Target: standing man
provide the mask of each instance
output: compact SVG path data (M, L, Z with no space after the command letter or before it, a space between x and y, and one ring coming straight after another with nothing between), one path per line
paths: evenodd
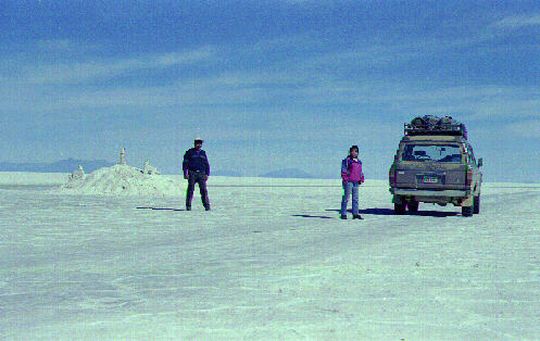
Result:
M186 198L186 210L191 211L191 205L195 184L198 182L201 196L201 199L206 211L210 211L210 203L209 201L206 183L210 173L210 166L205 152L202 148L203 140L198 137L194 139L194 147L186 151L183 161L183 165L184 179L188 180L188 184Z
M359 208L358 189L360 184L364 182L364 177L361 160L358 158L359 150L358 146L354 145L349 149L349 154L342 162L341 171L342 183L344 192L342 199L340 214L340 219L347 219L347 205L349 197L352 195L352 207L353 219L363 219L359 213Z

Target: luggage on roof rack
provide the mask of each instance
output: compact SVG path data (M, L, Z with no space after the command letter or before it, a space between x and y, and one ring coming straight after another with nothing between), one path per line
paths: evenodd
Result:
M404 134L408 136L427 135L442 135L461 136L467 139L467 133L465 125L454 119L450 116L439 117L432 115L417 116L409 123L404 123Z

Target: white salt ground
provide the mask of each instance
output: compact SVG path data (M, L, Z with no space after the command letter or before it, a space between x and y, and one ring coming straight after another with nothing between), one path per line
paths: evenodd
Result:
M65 179L51 183L47 174L25 175L30 184L49 184L57 187L6 186L5 174L0 173L0 339L29 340L158 340L169 339L196 340L258 339L269 340L536 340L540 331L540 186L528 184L484 184L481 213L471 218L461 217L459 208L421 205L419 216L393 216L386 182L369 180L360 192L363 221L337 220L341 192L339 181L241 178L210 178L209 189L214 211L204 212L197 194L191 212L183 211L185 183L178 177L167 177L178 189L163 197L149 195L122 196L69 194L57 189Z

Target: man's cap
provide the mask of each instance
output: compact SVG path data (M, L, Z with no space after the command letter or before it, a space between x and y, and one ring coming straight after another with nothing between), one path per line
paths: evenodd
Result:
M203 143L204 141L202 138L198 137L197 136L194 140L194 142L199 142Z

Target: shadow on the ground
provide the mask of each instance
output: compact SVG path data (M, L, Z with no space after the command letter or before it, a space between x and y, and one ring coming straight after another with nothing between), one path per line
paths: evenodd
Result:
M461 214L457 212L447 212L430 210L428 211L423 211L421 210L415 213L407 213L407 215L423 216L438 217L446 217L457 216Z
M292 215L294 217L310 218L327 219L334 219L333 217L318 215L299 214L298 214Z
M419 210L419 211L414 213L406 212L405 215L423 216L436 217L445 217L456 216L460 213L456 212L447 212L430 210L428 211ZM365 215L395 215L394 210L390 208L367 208L365 209L360 209L358 214ZM335 212L340 212L340 209L327 209L324 211ZM349 209L348 212L352 212Z
M161 211L187 211L184 209L173 208L161 207L157 207L143 206L139 206L135 208L138 209L143 209Z

